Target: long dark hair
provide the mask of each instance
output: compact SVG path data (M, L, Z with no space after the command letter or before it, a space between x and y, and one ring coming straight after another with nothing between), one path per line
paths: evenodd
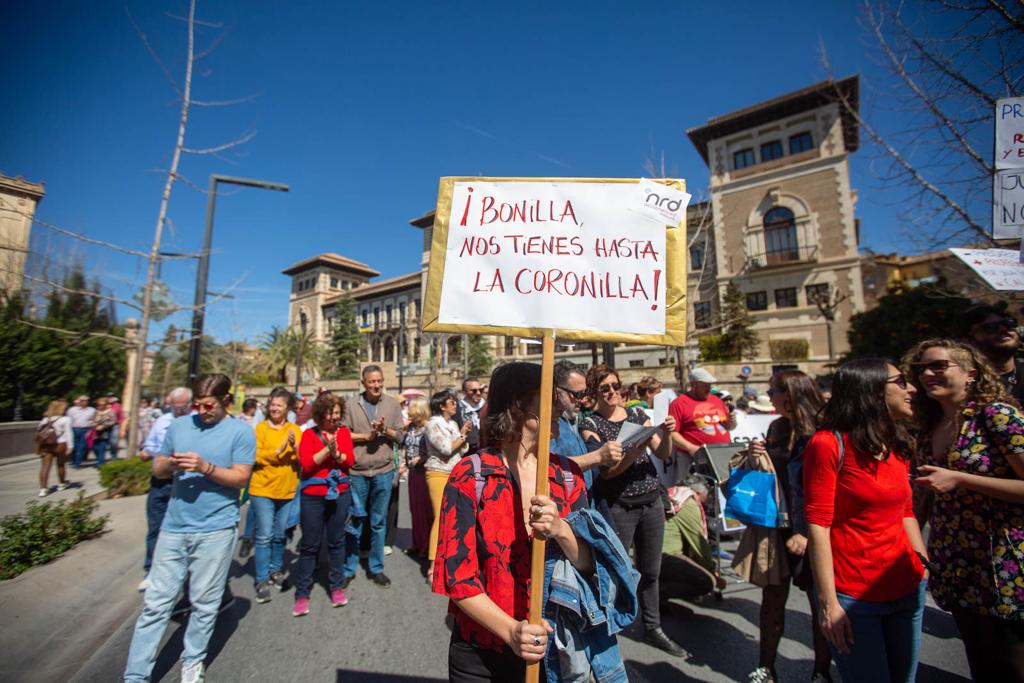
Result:
M816 431L818 418L824 403L824 399L815 381L801 370L787 370L772 376L770 383L771 388L786 395L789 401L791 417L776 420L781 423L785 420L787 448L792 448L796 441L802 437L811 436Z
M820 430L835 431L847 434L853 447L863 453L871 455L881 453L883 460L887 458L890 450L906 461L913 455L913 443L906 430L895 421L890 413L885 399L886 387L889 376L888 365L896 365L881 358L866 358L847 362L839 367L833 379L832 397L824 406L820 423Z
M500 449L505 440L516 435L521 429L526 409L534 395L539 391L541 382L541 367L537 364L522 362L515 362L502 365L495 369L490 378L487 410L481 425L481 442Z

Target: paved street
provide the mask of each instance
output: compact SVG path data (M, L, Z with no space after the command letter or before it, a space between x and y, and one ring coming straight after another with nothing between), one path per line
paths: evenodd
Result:
M55 491L45 498L37 498L39 489L38 476L40 468L40 459L36 454L0 460L0 517L24 511L26 503L30 501L50 501L71 500L77 497L79 493L89 496L100 492L98 471L92 460L77 471L68 465L68 479L72 486L61 492ZM59 482L55 464L51 469L49 482L52 487Z
M231 586L238 600L219 620L208 658L208 680L294 680L334 682L446 681L446 655L449 633L444 624L445 601L429 592L417 564L398 550L386 560L386 571L395 583L389 590L378 589L361 576L352 584L348 606L332 610L322 586L314 591L310 616L296 619L290 615L292 592L275 593L272 603L261 605L253 601L252 558L233 564ZM121 674L141 598L134 590L139 574L144 527L143 498L104 502L104 510L112 515L112 533L73 549L66 557L0 585L0 620L31 632L15 640L9 631L0 641L6 653L17 647L17 667L6 666L5 681L116 681ZM759 590L746 584L730 583L723 602L677 603L672 614L665 617L665 628L694 654L685 665L643 644L635 626L619 641L633 681L742 681L756 664ZM920 681L967 681L966 661L951 618L931 606L925 614ZM787 634L781 645L778 666L782 680L806 680L810 675L809 618L805 595L794 589L787 608ZM179 619L170 623L152 680L176 681L183 629ZM399 545L404 545L408 527L407 513L403 508ZM30 625L40 634L64 625L55 637L32 636ZM55 651L65 659L58 669L50 665Z

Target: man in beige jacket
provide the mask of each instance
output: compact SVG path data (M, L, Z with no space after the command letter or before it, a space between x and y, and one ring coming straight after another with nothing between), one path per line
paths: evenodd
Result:
M388 504L395 474L394 445L402 442L404 424L399 402L393 397L384 395L383 372L378 365L368 365L363 368L361 378L364 392L346 401L344 422L351 432L354 445L356 461L349 473L352 496L359 500L368 515L364 518L352 518L353 533L348 536L344 569L346 579L342 587L347 587L356 574L359 562L359 541L364 523L369 523L371 543L368 558L368 578L382 588L388 588L392 582L383 572L383 564Z

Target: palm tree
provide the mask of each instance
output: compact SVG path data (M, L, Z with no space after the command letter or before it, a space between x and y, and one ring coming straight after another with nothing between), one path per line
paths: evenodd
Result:
M274 375L283 384L287 382L287 367L296 362L300 347L302 348L303 366L310 371L317 372L321 366L324 354L320 344L316 342L308 332L304 335L299 331L292 328L283 329L278 326L273 326L269 332L261 336L259 340L261 349L265 352L266 367L268 374Z

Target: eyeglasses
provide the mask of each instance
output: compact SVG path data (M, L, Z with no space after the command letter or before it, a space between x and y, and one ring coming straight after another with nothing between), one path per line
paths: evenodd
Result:
M574 391L562 386L556 387L564 392L575 401L580 401L584 399L587 394L586 390Z
M477 394L482 393L482 389L478 388L474 389L469 389L464 393L471 394Z
M215 399L210 401L195 401L193 404L196 409L202 411L208 412L214 410L217 406L221 405L221 401Z
M599 385L598 389L600 393L604 394L613 391L620 391L623 385L619 382L615 382L613 383L607 383Z
M911 362L910 367L913 374L918 375L923 374L926 370L930 371L934 374L942 374L952 366L960 366L956 362L948 360L935 360L937 361L912 363Z
M771 398L777 395L785 394L785 391L781 389L777 389L775 388L769 387L766 393L769 398Z
M1016 328L1018 324L1017 320L1012 317L1007 317L1000 320L993 321L977 325L974 329L980 331L991 334L1004 330L1012 330Z
M887 378L887 383L891 383L897 385L901 389L906 390L908 386L908 380L904 374L901 373L893 377Z

